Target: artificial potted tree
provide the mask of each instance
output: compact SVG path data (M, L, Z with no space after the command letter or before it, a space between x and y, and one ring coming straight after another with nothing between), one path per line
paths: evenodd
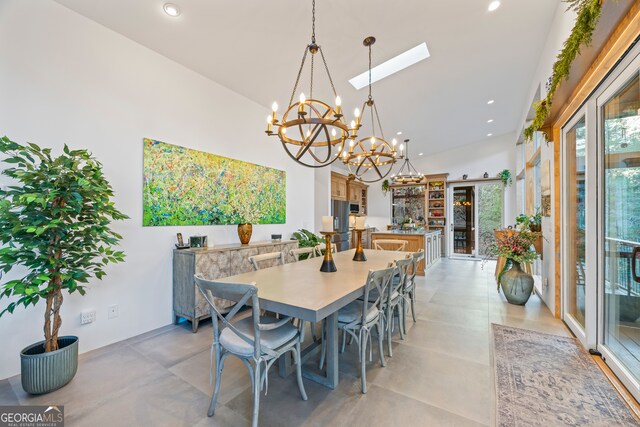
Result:
M85 294L87 284L91 278L103 279L106 265L123 261L125 253L113 249L122 237L110 228L111 221L129 218L116 209L112 200L113 190L103 174L101 165L87 150L70 150L65 144L62 155L53 156L50 148L42 148L35 144L21 145L3 136L0 140L1 161L9 166L1 172L10 179L10 185L0 189L0 274L7 274L15 267L20 266L19 277L0 284L0 299L8 298L11 302L0 312L0 316L13 312L20 305L27 307L42 301L46 304L44 319L44 340L29 346L21 352L21 371L22 385L26 392L33 394L43 394L62 387L72 379L77 369L78 337L59 335L62 324L60 313L64 292Z

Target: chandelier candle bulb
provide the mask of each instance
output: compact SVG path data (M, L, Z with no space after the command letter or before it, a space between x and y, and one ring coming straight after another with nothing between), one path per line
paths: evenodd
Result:
M343 116L342 111L341 100L340 96L337 96L335 101L336 107L334 116L337 118L339 118Z
M275 101L272 105L272 123L277 123L277 115L278 105Z
M271 116L267 116L267 133L270 134L272 133L272 125L273 117Z
M306 100L304 93L301 93L299 99L298 115L301 116L307 115L306 114L304 107Z

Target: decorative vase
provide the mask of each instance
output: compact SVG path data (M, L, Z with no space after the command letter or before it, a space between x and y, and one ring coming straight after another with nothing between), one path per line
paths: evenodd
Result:
M541 224L530 224L529 227L530 231L535 232L541 232Z
M73 378L76 373L78 364L78 337L74 336L63 336L58 338L58 350L50 352L44 352L44 340L27 347L21 351L20 355L21 361L21 381L23 389L30 394L36 395L48 393L58 389L67 384Z
M525 305L531 295L534 285L534 280L531 275L522 270L520 263L512 260L512 267L502 275L500 282L503 292L508 302L515 305Z
M238 233L239 239L242 245L247 245L249 242L251 238L252 232L252 224L246 223L242 224L238 224Z

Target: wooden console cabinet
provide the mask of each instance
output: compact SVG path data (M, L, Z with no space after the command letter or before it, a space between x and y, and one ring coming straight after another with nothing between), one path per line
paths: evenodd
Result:
M285 262L293 262L289 255L290 250L299 246L296 240L288 241L274 242L270 241L251 243L247 245L235 244L218 246L207 248L194 248L179 250L175 249L173 253L173 315L174 323L178 322L181 317L191 321L193 333L197 331L199 322L210 317L210 309L205 299L197 289L193 278L196 273L210 280L218 279L251 271L252 269L248 257L273 252L285 252ZM275 260L271 261L275 266Z

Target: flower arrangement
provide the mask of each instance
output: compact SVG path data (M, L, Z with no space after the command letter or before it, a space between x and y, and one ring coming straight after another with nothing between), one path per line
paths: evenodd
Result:
M538 255L533 246L536 241L542 234L538 232L524 231L516 232L512 232L499 235L493 243L488 246L487 260L491 257L503 257L510 261L521 264L525 263L529 263L537 259ZM499 289L502 276L510 263L507 262L498 277L498 289Z

